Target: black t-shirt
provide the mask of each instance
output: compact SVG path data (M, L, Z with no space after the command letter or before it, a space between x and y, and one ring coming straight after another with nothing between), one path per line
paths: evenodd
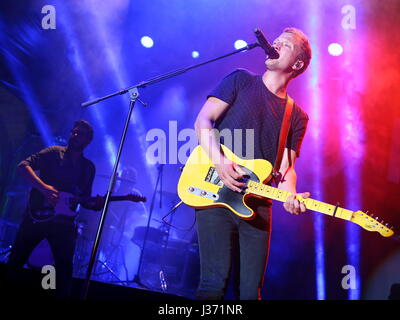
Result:
M92 191L92 186L95 174L95 167L93 163L83 156L74 164L68 156L67 147L59 146L51 146L40 151L30 156L21 162L20 165L30 165L34 171L38 170L40 179L45 183L54 187L59 191L69 192L77 196L90 196ZM29 202L32 209L38 209L42 206L44 198L40 192L36 189L32 188Z
M232 133L232 147L234 152L239 156L245 158L260 158L265 159L274 164L278 148L280 131L287 99L282 99L271 93L263 83L261 75L255 75L244 69L238 69L225 77L213 91L207 97L216 97L230 105L226 113L216 121L215 126L220 132L224 129L229 129ZM301 145L306 129L308 121L308 116L298 105L294 104L293 111L291 117L291 126L288 135L287 144L287 148L294 150L299 157ZM246 146L245 129L254 129L254 155L246 154ZM235 141L234 134L234 129L241 129L242 139ZM224 138L221 142L227 145ZM241 146L238 145L237 141L240 141ZM242 151L240 155L236 150ZM236 131L239 137L239 131Z

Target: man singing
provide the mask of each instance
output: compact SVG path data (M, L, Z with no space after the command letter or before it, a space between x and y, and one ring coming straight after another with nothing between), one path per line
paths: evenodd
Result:
M293 28L286 28L280 36L274 41L273 46L279 54L279 59L266 59L266 72L261 75L255 75L241 68L227 75L210 94L198 115L195 124L196 132L200 143L214 164L220 178L227 187L236 192L240 192L245 185L239 180L245 173L237 164L227 159L221 151L219 138L215 134L215 130L254 129L254 158L263 158L274 164L277 154L281 126L287 100L287 87L290 81L305 71L311 61L311 49L307 38L300 30ZM197 295L199 299L222 299L225 293L225 289L231 266L232 256L232 237L237 234L240 251L240 300L259 299L268 256L271 227L271 201L250 198L248 204L255 209L256 217L252 220L244 220L225 208L216 208L196 210L200 255L201 276ZM301 144L307 127L308 115L295 103L290 120L291 125L279 171L283 178L280 181L278 187L293 194L284 204L285 210L294 214L298 214L306 210L305 206L296 199L296 173L294 167L296 159L300 154ZM298 194L305 198L310 196L309 192Z

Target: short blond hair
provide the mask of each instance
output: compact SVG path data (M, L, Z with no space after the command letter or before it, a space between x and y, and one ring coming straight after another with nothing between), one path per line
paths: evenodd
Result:
M303 61L304 65L301 69L295 71L293 78L296 77L305 71L310 63L310 62L312 55L312 51L309 43L308 38L302 31L296 28L290 27L283 29L283 33L290 33L295 35L299 41L300 45L300 49L301 51L298 57L299 60Z

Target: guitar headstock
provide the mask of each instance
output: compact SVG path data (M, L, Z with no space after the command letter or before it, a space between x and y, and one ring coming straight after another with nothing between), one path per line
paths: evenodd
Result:
M146 197L139 195L141 194L135 193L130 193L125 196L126 200L134 202L145 202L147 201Z
M383 221L378 222L378 218L374 218L361 211L356 211L355 213L354 211L352 216L351 221L357 224L363 228L369 231L374 231L379 232L382 236L386 237L390 237L394 234L393 230L388 227L388 224L384 225Z

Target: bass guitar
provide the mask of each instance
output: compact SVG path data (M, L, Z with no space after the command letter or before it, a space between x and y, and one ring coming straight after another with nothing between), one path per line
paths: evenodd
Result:
M30 214L33 220L37 222L42 222L47 221L54 218L55 216L60 215L74 217L77 215L77 208L78 204L85 204L89 205L95 202L95 197L77 197L70 193L66 192L59 192L59 198L55 206L50 205L49 203L46 203L38 209L31 209ZM122 196L111 196L109 201L121 201L142 202L146 202L146 198L138 194L129 194Z

